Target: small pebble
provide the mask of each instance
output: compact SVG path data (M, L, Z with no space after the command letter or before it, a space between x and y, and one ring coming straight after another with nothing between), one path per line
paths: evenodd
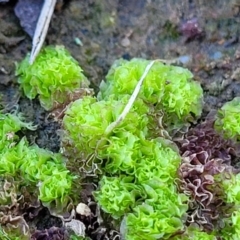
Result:
M181 55L178 59L178 61L182 63L182 64L186 64L190 62L191 58L190 56L186 55L182 56Z
M85 204L83 203L79 203L76 208L76 212L81 215L88 216L92 215L91 214L91 211L89 207Z
M129 47L130 46L130 42L129 38L126 37L121 40L121 45L124 47Z

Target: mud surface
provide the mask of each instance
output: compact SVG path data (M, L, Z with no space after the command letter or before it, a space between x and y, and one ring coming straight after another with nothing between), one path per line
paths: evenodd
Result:
M200 82L204 90L205 100L203 117L211 110L221 107L223 103L240 95L240 41L239 37L240 29L240 0L199 0L195 1L189 0L176 1L172 0L113 0L89 0L85 1L73 0L63 2L55 11L46 40L46 44L51 45L61 44L65 46L79 62L85 74L91 82L91 86L97 91L99 83L103 79L114 60L121 57L127 59L138 57L153 59L159 58L169 60L176 64L189 68L193 73L196 80ZM22 29L18 19L14 13L15 0L9 3L0 5L0 102L5 112L19 109L29 121L33 121L39 128L35 131L26 133L31 142L35 142L42 147L47 148L55 152L59 150L59 138L56 131L60 126L48 117L48 113L41 108L37 100L31 101L25 98L19 90L15 73L15 63L23 59L26 54L31 50L31 39Z
M239 36L240 29L239 25L240 17L238 1L217 0L209 1L200 0L196 1L169 1L137 0L101 1L77 1L72 0L65 3L55 11L45 44L63 44L79 62L95 89L97 89L99 83L104 77L109 67L115 59L122 57L128 59L135 57L142 57L150 59L158 58L172 60L179 58L180 62L194 73L196 79L201 82L205 91L207 107L213 108L217 107L239 93L239 82L240 75L238 67L238 58L240 57ZM13 105L17 102L19 94L14 75L15 63L23 58L31 50L31 38L21 29L18 18L14 15L14 1L9 4L0 4L0 61L1 65L0 72L0 89L3 93L3 105ZM80 39L81 43L77 43L76 39Z

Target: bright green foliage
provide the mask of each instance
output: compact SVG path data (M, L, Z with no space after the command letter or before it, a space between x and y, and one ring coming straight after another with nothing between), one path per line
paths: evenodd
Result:
M222 108L218 112L218 117L215 123L215 129L219 132L223 133L224 137L233 139L240 140L240 97L236 97L231 101L224 104Z
M126 239L143 239L153 239L166 238L178 231L183 229L183 223L182 219L188 208L188 198L183 194L178 193L174 184L177 168L180 163L180 157L176 151L162 139L158 139L150 141L141 139L141 140L136 139L131 135L123 132L123 137L129 146L120 151L113 151L110 144L108 151L110 160L106 164L105 169L109 167L108 171L114 173L118 170L133 175L135 170L136 183L133 177L103 177L100 183L99 189L95 194L95 198L99 203L101 207L105 212L109 213L115 218L121 217L127 213L126 222ZM141 201L136 203L136 195L141 197ZM134 213L129 213L131 208L134 208ZM128 143L126 136L127 136L130 143ZM131 169L130 173L127 169ZM137 188L141 191L136 191Z
M182 219L188 208L187 202L187 198L184 194L177 193L175 185L167 186L158 182L153 181L150 185L146 186L146 193L150 196L142 205L138 205L133 209L133 213L128 213L122 224L122 232L126 240L136 240L140 239L144 240L167 239L173 234L179 230L183 230L184 227Z
M141 156L140 156L136 165L136 176L138 184L145 184L154 179L156 181L163 182L167 184L173 184L174 180L176 177L176 171L181 161L180 155L170 146L162 139L158 138L160 139L155 139L150 141L148 140L142 140L141 143L140 152Z
M117 136L110 136L108 139L108 146L98 152L98 156L102 159L106 160L106 165L105 163L104 171L110 174L121 173L125 173L130 175L134 175L136 171L136 166L137 162L139 159L140 142L139 137L138 137L131 133L126 131L118 132Z
M122 217L125 213L129 212L129 209L145 201L144 206L151 206L153 214L147 219L153 218L157 219L160 213L168 212L169 215L161 215L161 225L164 221L169 222L171 217L173 221L169 226L169 230L172 234L179 229L174 227L177 223L182 226L181 221L181 216L187 211L187 196L177 193L174 183L176 176L177 168L181 161L180 157L166 141L162 139L148 140L140 139L136 137L128 132L122 132L122 139L126 143L119 146L120 140L112 137L109 138L110 144L102 152L106 151L105 155L108 159L103 169L110 174L125 172L130 177L103 177L100 183L99 189L95 194L95 198L99 203L101 207L105 212L109 213L115 218ZM143 220L141 216L137 216L139 223L127 223L127 226L132 226L136 224L140 224ZM136 189L139 189L136 194L141 196L141 201L136 203L135 197ZM160 234L162 229L148 230L154 232L153 236ZM131 232L131 237L139 237L138 232ZM145 228L142 232L147 231L145 240L150 233ZM136 214L130 215L134 218ZM138 230L144 226L140 225ZM153 237L152 239L158 239Z
M228 175L228 178L224 179L225 180L221 182L226 196L225 202L234 204L233 209L234 210L231 217L226 219L225 220L225 227L222 231L223 239L226 240L238 240L240 235L240 209L239 211L240 203L240 174L236 174L236 175L232 174L230 178Z
M16 165L18 162L19 158L19 154L18 147L14 147L19 139L16 133L21 130L21 128L35 129L34 128L31 123L25 123L20 115L19 116L12 114L4 114L0 113L0 167L0 174L2 174L7 173L11 175L13 174L14 175L16 171ZM20 142L19 147L21 144Z
M231 217L232 227L232 232L231 230L232 235L231 238L227 238L230 240L230 239L233 240L238 240L240 235L240 210L238 210L234 212Z
M67 131L66 138L68 138L73 142L74 146L78 151L85 150L85 149L90 151L96 147L99 140L103 135L105 130L112 120L113 119L112 115L112 111L111 105L104 102L96 102L96 99L93 97L86 97L73 102L70 106L65 113L65 116L63 120L64 129Z
M208 233L203 231L196 226L195 227L191 226L189 226L185 232L186 233L182 234L176 236L170 239L173 240L206 240L217 240L216 234L214 232L212 233Z
M227 219L225 219L225 225L226 225L224 229L222 230L221 235L223 240L239 240L240 232L240 211L239 209L233 212L231 217Z
M40 148L36 146L32 146L30 147L25 144L25 145L18 147L20 148L19 153L19 157L22 157L18 161L17 167L20 169L25 176L25 179L29 181L29 182L44 181L47 176L52 176L53 174L54 169L57 169L64 172L63 160L60 155L54 154L51 152Z
M4 148L0 155L0 174L7 174L7 175L15 177L19 168L19 167L24 161L26 152L28 149L29 148L25 145L27 144L25 139L22 139L17 145L12 147L12 148Z
M191 232L190 231L187 237L182 239L188 240L191 239L206 240L217 240L216 234L209 234L206 232L204 232L199 230L195 230ZM234 240L233 238L232 240Z
M162 109L169 115L171 115L171 122L187 121L190 117L192 112L196 116L200 115L202 111L202 105L203 91L200 84L191 80L192 76L191 72L186 69L180 67L165 65L159 62L155 62L145 79L139 95L139 98L150 104L158 105L157 109ZM142 59L132 59L131 61L119 60L113 65L106 77L107 82L102 82L100 86L100 92L98 96L99 99L107 99L113 95L115 99L121 99L123 95L132 93L143 73L150 61ZM168 119L169 122L170 117Z
M52 169L52 176L46 176L44 180L40 184L39 192L40 191L39 199L43 201L44 202L51 202L55 200L59 200L61 204L62 203L65 203L66 197L69 192L71 188L71 178L68 170L62 171L57 170L59 169Z
M72 103L65 113L65 116L63 120L64 129L67 131L65 135L65 139L62 141L70 141L70 142L78 152L84 151L88 153L94 152L96 148L100 149L104 147L107 143L107 141L100 142L100 140L107 140L107 136L104 136L105 131L109 124L115 121L122 111L128 99L126 96L121 102L114 100L110 99L106 101L96 101L96 99L92 97L85 97L84 99L80 99ZM128 131L138 136L147 134L147 128L146 128L148 120L146 114L148 110L146 106L140 101L136 101L133 107L124 120L113 132L116 137L124 131Z
M35 186L40 185L39 191L40 191L39 199L45 202L50 202L57 199L63 203L71 188L72 177L64 164L64 160L60 154L55 154L49 151L40 148L36 146L29 146L25 138L23 138L18 142L18 137L14 134L23 127L33 127L29 124L25 123L15 115L9 114L5 115L1 115L0 126L1 142L0 165L0 176L10 176L19 179L24 179L24 185L31 185Z
M240 174L235 174L237 175L232 174L231 177L232 178L227 178L222 181L222 185L225 191L226 197L226 202L231 203L233 203L237 205L240 205Z
M103 176L100 182L99 181L100 190L94 192L94 196L104 211L111 214L112 217L116 219L122 217L125 213L129 212L134 205L136 200L136 197L141 195L142 190L138 186L133 183L133 177L124 176L116 177L109 177Z
M29 195L33 196L37 195L44 205L49 205L53 203L55 209L58 210L66 206L71 188L73 178L65 166L63 157L59 154L55 154L49 151L42 149L34 145L30 147L25 137L20 140L16 133L23 127L33 128L31 124L25 123L22 119L15 115L11 114L0 114L0 133L1 137L0 166L0 181L10 179L14 183L9 190L6 186L0 185L0 202L2 206L0 222L4 223L4 216L11 217L13 224L4 224L4 228L0 228L0 239L19 240L29 239L29 236L23 234L21 229L22 227L21 223L17 228L18 217L17 212L3 207L4 205L15 206L17 201L21 199L21 190L26 188Z
M69 172L63 164L63 159L61 155L55 154L49 151L41 149L36 146L28 146L27 140L23 139L15 146L6 151L3 151L0 157L0 174L4 174L18 178L23 176L26 185L30 184L35 185L40 184L39 192L40 191L39 199L45 202L50 202L57 199L64 203L64 199L70 191L72 178Z
M102 82L100 86L99 99L107 99L109 96L114 95L115 99L121 99L123 95L127 94L131 95L139 80L143 74L146 67L150 61L147 60L134 58L130 61L120 59L116 61L110 69L106 77L107 82ZM167 66L157 61L153 66L149 72L145 79L139 95L144 101L154 104L158 103L161 100L164 93L164 86L167 79Z
M12 228L11 230L7 229L4 229L1 225L0 227L0 239L3 240L28 240L29 238L29 236L24 236L26 235L21 234L20 230L17 228Z
M30 123L25 123L22 118L20 114L19 116L12 114L4 114L0 113L0 150L2 151L6 146L11 147L9 146L14 145L14 141L18 141L18 137L15 133L19 131L22 128L34 129L34 126Z
M166 113L171 114L176 114L178 118L184 121L189 120L186 118L190 117L190 113L192 113L198 117L201 115L202 109L202 105L203 91L199 83L191 80L192 76L191 72L186 69L179 67L169 66L169 70L167 74L167 78L168 82L165 86L165 91L164 96L160 105L162 105Z
M188 206L188 196L178 193L175 183L178 167L181 161L180 155L172 142L159 138L155 139L152 135L154 130L152 124L161 120L156 117L163 112L164 120L167 120L166 125L187 121L193 115L200 116L202 109L202 90L199 84L191 80L192 74L187 70L179 67L175 67L156 62L147 75L139 94L130 111L123 120L110 134L106 135L106 131L111 123L116 121L126 105L138 82L150 61L139 59L134 59L130 61L119 60L111 68L106 78L108 82L102 82L98 98L88 97L73 102L68 108L63 119L64 133L62 140L63 151L67 149L67 154L75 159L77 153L77 161L72 161L76 169L91 166L89 159L94 159L100 162L101 173L106 174L102 176L98 190L94 192L94 197L104 212L109 213L113 218L118 219L125 216L122 226L125 239L135 240L167 239L180 231L184 231L184 223ZM79 166L85 161L87 165ZM160 136L156 129L155 135ZM160 124L155 129L161 128Z
M138 183L143 183L150 179L155 178L160 179L165 182L171 182L175 179L176 175L176 170L181 161L179 156L170 146L166 146L166 143L162 139L158 139L150 141L140 138L129 132L124 131L114 136L110 136L108 139L108 145L102 150L98 152L98 156L106 161L104 168L103 168L106 173L113 174L117 173L119 174L123 173L136 176L138 180Z
M39 99L42 106L47 110L49 110L54 107L54 104L59 103L64 103L67 99L69 94L75 90L80 88L81 84L87 84L86 79L82 73L82 69L79 67L78 63L69 53L64 47L60 46L56 46L55 48L51 47L47 47L42 50L32 65L29 64L29 54L19 65L18 63L16 73L19 77L19 82L25 94L28 98L32 99L39 95Z

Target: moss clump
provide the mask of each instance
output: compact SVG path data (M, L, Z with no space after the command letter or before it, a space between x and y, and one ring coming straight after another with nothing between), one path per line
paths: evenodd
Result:
M85 156L91 154L95 149L97 145L100 150L114 139L107 139L110 137L105 135L105 131L109 124L115 121L122 111L128 100L128 96L126 96L120 101L110 99L102 101L97 101L97 99L93 97L85 97L84 99L80 99L72 103L66 111L63 121L64 127L66 131L62 140L66 142L70 141L73 152L86 152ZM139 136L147 134L147 126L148 120L147 116L148 108L141 100L137 100L132 109L124 120L114 131L114 135L117 139L125 130Z
M222 229L221 233L223 237L224 240L235 240L239 239L240 233L240 209L239 211L240 205L240 175L239 173L237 174L229 174L227 178L228 179L225 179L221 180L221 184L224 190L225 194L225 199L224 199L226 203L230 203L232 206L231 210L232 212L230 217L224 219L225 228L223 229Z
M150 62L143 59L135 59L128 61L120 60L113 65L107 76L107 82L103 82L100 87L100 92L97 99L89 97L73 102L66 111L63 121L64 133L62 137L62 151L70 157L68 164L84 172L87 176L91 175L100 178L99 186L94 195L102 210L118 220L124 218L122 233L125 239L166 239L170 238L180 231L184 231L184 221L188 205L188 197L178 192L175 182L177 175L177 171L181 158L174 143L160 137L160 133L154 133L149 127L153 122L154 115L161 111L167 116L165 120L169 119L166 125L170 123L179 127L179 123L184 124L192 114L198 116L202 110L202 90L199 84L191 80L192 76L188 70L163 64L158 62L152 66L133 105L121 122L108 132L109 126L118 119L121 115L134 89ZM156 134L160 138L155 138Z
M78 63L69 53L64 47L60 46L54 47L47 47L42 50L32 65L29 64L29 55L20 63L17 65L16 74L18 77L18 81L25 94L28 98L33 99L38 95L41 104L46 110L50 110L57 104L62 104L68 99L68 95L72 93L76 90L83 86L88 85L88 82L85 77L82 73L82 70L78 64Z
M238 141L240 140L240 97L235 97L232 101L225 103L222 107L218 112L218 114L214 127L218 132L222 133L224 137L230 139L234 139Z
M141 188L133 183L133 177L125 176L123 175L119 177L109 177L103 176L99 183L100 187L100 191L95 191L94 196L96 200L97 200L104 212L110 213L113 218L117 219L121 217L126 213L130 211L132 207L134 207L136 200L141 194Z
M17 116L12 114L0 114L0 128L1 142L0 165L0 177L12 177L17 180L23 180L22 185L35 187L37 191L38 197L43 203L48 204L54 201L62 207L66 202L68 194L71 188L72 179L71 175L65 166L63 157L59 154L53 153L47 150L42 149L35 145L30 146L25 138L19 139L17 132L24 127L32 127L31 124L24 123L24 121Z
M202 107L203 91L199 83L192 80L193 76L189 70L179 67L164 64L160 62L155 62L145 79L143 85L139 94L139 98L145 102L150 106L154 106L156 110L165 112L165 123L169 126L173 127L181 123L185 123L194 119L192 116L199 117L202 111ZM130 61L122 60L117 60L110 69L106 77L106 81L103 81L100 86L100 91L98 95L98 100L107 100L108 98L112 98L120 100L124 95L131 95L137 83L143 74L147 65L151 62L147 60L138 58L135 58Z

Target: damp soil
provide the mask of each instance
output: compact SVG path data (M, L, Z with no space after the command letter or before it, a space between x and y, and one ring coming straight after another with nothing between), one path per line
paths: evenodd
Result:
M239 37L240 29L240 0L213 0L209 1L201 0L194 1L190 0L177 1L173 0L88 0L84 1L76 0L62 1L55 10L47 36L45 41L47 45L64 45L79 63L97 93L99 84L106 74L113 61L119 58L130 59L134 57L139 57L149 59L164 59L169 60L178 65L186 67L191 70L196 80L200 82L204 90L204 105L203 118L211 110L217 109L226 102L240 95L240 41ZM37 130L24 132L31 143L36 143L40 146L51 150L55 152L59 151L59 137L57 133L60 125L49 117L49 113L43 110L37 100L30 101L24 97L19 89L15 75L15 63L21 61L31 49L31 38L24 31L20 25L19 19L15 16L14 7L17 1L10 1L10 3L0 4L0 102L2 110L8 112L17 110L23 113L24 117L38 126ZM92 239L105 239L101 235ZM54 221L50 222L54 225Z

